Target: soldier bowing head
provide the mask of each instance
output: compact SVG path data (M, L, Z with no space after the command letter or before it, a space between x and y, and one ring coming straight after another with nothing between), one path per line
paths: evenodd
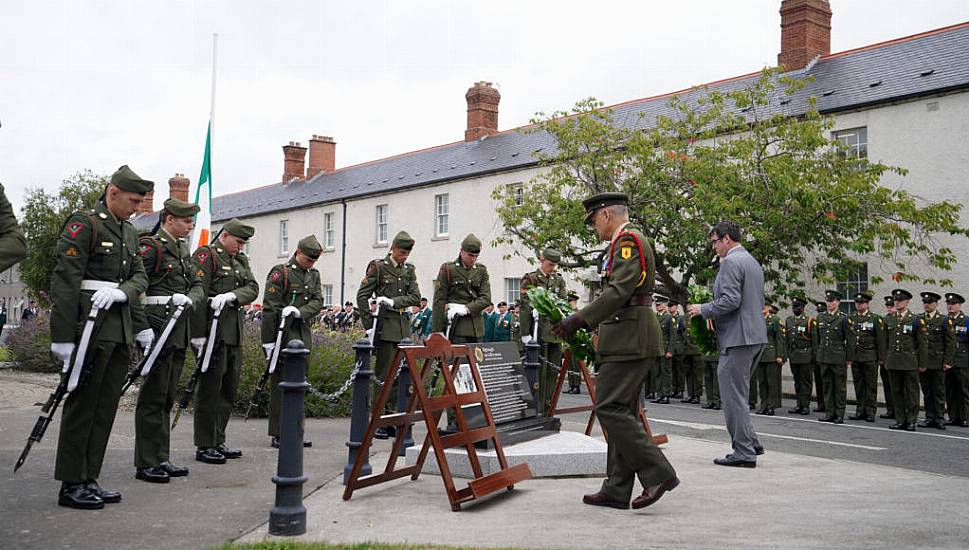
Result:
M144 201L147 193L153 191L154 182L142 179L127 166L122 166L112 175L105 194L105 202L109 211L119 219L126 220L134 214Z

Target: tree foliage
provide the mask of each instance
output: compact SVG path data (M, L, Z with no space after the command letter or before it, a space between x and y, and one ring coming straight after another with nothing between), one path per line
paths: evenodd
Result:
M807 113L793 118L777 107L804 87L805 81L780 77L775 70L767 69L749 86L728 91L706 90L692 98L672 97L667 105L672 116L659 115L652 124L644 119L632 124L617 122L617 114L594 99L579 101L571 112L538 113L533 131L549 132L557 142L557 149L540 153L541 173L530 181L520 204L497 190L498 213L509 235L497 240L508 243L518 241L536 252L546 245L563 250L562 268L581 269L596 265L605 246L583 223L582 198L596 192L619 191L629 194L631 219L655 244L657 278L672 296L686 300L689 283L711 281L719 262L706 240L713 224L724 219L737 222L744 230L744 246L763 264L768 287L782 297L804 286L807 279L830 284L847 276L867 261L875 262L872 285L889 277L950 287L952 281L931 276L951 269L956 259L951 249L940 244L940 235L969 237L969 230L958 225L961 205L947 201L931 204L902 189L885 187L879 182L887 174L905 175L907 170L861 158L829 136L835 119L818 113L812 98Z
M21 226L27 239L28 253L20 265L21 279L29 290L30 295L45 307L50 306L48 294L51 279L56 263L56 244L64 223L70 215L79 210L92 208L103 192L109 180L106 176L94 174L91 170L84 170L63 181L56 195L49 193L42 188L35 188L28 190L27 198L22 210Z

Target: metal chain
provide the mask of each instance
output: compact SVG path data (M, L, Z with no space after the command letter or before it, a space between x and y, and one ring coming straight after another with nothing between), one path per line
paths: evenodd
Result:
M556 372L560 372L562 368L561 366L556 365L553 363L545 359L540 357L540 360Z

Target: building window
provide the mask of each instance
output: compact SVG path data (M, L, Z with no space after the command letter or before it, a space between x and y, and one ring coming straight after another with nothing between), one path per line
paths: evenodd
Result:
M510 305L519 301L520 297L520 286L521 280L518 278L505 278L505 287L506 297L505 301Z
M832 133L832 138L842 143L847 149L845 153L851 156L862 159L867 158L867 127L856 128L837 131Z
M288 255L289 251L288 220L281 220L279 226L280 245L279 254L282 255Z
M837 290L844 296L844 300L840 304L841 311L845 313L851 313L855 311L854 301L854 295L859 292L867 291L869 286L868 277L867 263L861 265L858 269L850 273L842 280L837 283Z
M507 195L513 199L513 203L514 207L520 207L523 203L523 184L519 182L519 183L506 184L506 191Z
M448 235L449 231L449 195L447 194L435 195L435 235L438 237L443 237Z
M335 237L334 222L334 213L324 213L324 248L331 250L334 248Z
M330 307L333 303L333 285L327 284L322 286L322 292L323 302L326 307Z
M383 244L387 242L388 238L388 205L385 204L376 206L376 243Z

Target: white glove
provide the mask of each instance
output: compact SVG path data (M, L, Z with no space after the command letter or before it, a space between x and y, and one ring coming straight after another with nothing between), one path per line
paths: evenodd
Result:
M265 355L267 359L272 355L273 351L275 348L275 343L265 343L267 344L263 344Z
M302 316L301 315L299 309L294 306L289 305L285 307L282 311L282 317L285 318L291 316L293 316L298 319Z
M177 293L172 295L171 299L171 303L175 306L191 306L193 302L189 297L183 294Z
M149 351L154 339L154 332L150 329L144 329L136 334L135 338L137 343L143 348L143 353L147 354Z
M538 320L540 315L537 309L532 309L532 315L533 319Z
M75 344L71 342L65 343L51 343L51 351L60 361L66 365L69 362L75 348Z
M365 330L365 334L367 339L372 341L374 330L373 328Z
M220 294L212 298L210 306L213 311L219 311L223 309L226 305L235 301L237 296L231 292L225 292L227 293Z
M102 309L108 309L115 303L123 303L127 301L127 295L121 290L117 288L103 288L96 291L92 296L92 306Z
M206 340L205 337L198 337L196 338L192 338L190 341L191 344L196 351L196 352L200 352Z
M530 343L533 339L534 338L530 335L526 335L521 337L521 339L522 343L526 345Z
M390 308L394 308L394 304L393 299L383 296L381 296L376 299L376 303L378 307L383 306Z
M469 315L469 311L466 305L452 303L447 305L447 315L449 320L453 320L454 317L460 316L464 316Z

